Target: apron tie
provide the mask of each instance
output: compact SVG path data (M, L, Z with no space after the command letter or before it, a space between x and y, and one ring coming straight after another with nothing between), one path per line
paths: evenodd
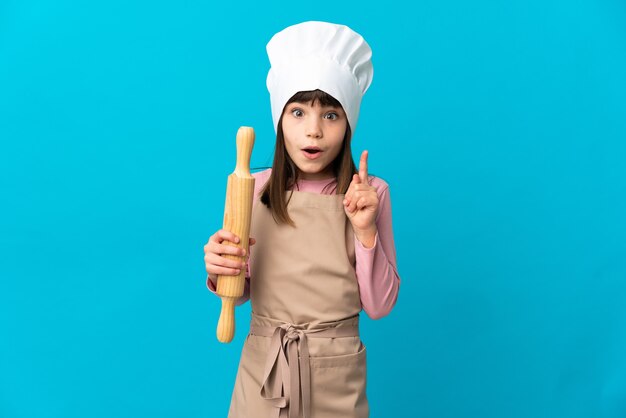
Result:
M275 327L252 324L250 330L250 334L260 336L271 337L265 364L261 388L261 396L276 408L275 417L286 418L295 418L299 417L300 402L302 401L303 418L309 418L311 405L310 394L310 358L307 341L308 338L330 338L359 336L358 324L348 326L313 329L305 329L300 326L284 323Z

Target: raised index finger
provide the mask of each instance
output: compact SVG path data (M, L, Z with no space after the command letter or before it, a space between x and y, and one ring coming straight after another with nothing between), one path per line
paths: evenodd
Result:
M359 176L363 184L369 184L368 179L368 169L367 164L368 152L366 149L361 155L359 166Z

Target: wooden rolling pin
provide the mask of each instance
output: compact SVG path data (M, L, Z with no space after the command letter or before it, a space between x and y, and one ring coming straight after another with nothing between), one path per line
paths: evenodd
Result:
M230 245L245 249L249 255L249 238L255 180L250 173L250 159L255 138L254 130L250 127L240 127L236 136L237 157L235 171L228 176L225 206L223 228L237 235L240 240L238 244L224 240L223 244ZM242 268L239 275L234 276L224 275L218 275L216 293L221 297L222 306L217 328L217 337L220 342L227 343L233 339L235 327L234 316L235 301L243 294L245 283L246 268ZM244 262L246 257L231 255L222 255L227 258Z

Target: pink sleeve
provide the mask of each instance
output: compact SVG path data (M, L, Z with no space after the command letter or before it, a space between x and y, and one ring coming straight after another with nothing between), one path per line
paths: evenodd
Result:
M359 288L362 307L371 319L379 319L389 314L396 302L399 290L400 280L397 270L395 245L393 236L391 212L391 204L389 194L388 185L384 182L378 186L379 210L376 221L377 229L374 246L368 249L355 237L356 272Z
M246 302L249 298L249 291L250 285L249 280L250 280L249 276L249 272L246 275L243 295L239 298L237 300L235 303L236 305L240 305ZM216 294L216 289L211 280L210 281L207 275L207 277L206 284L208 289L214 294ZM248 271L248 267L247 270Z

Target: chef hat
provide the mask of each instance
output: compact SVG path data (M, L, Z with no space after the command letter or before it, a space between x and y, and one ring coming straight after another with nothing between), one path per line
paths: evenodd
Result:
M347 26L317 21L309 21L287 27L273 36L266 47L271 66L267 78L267 87L269 91L274 125L276 132L278 123L286 103L296 92L320 89L338 100L346 113L351 130L355 131L362 97L370 85L373 77L373 67L371 61L372 52L370 47L362 37Z

